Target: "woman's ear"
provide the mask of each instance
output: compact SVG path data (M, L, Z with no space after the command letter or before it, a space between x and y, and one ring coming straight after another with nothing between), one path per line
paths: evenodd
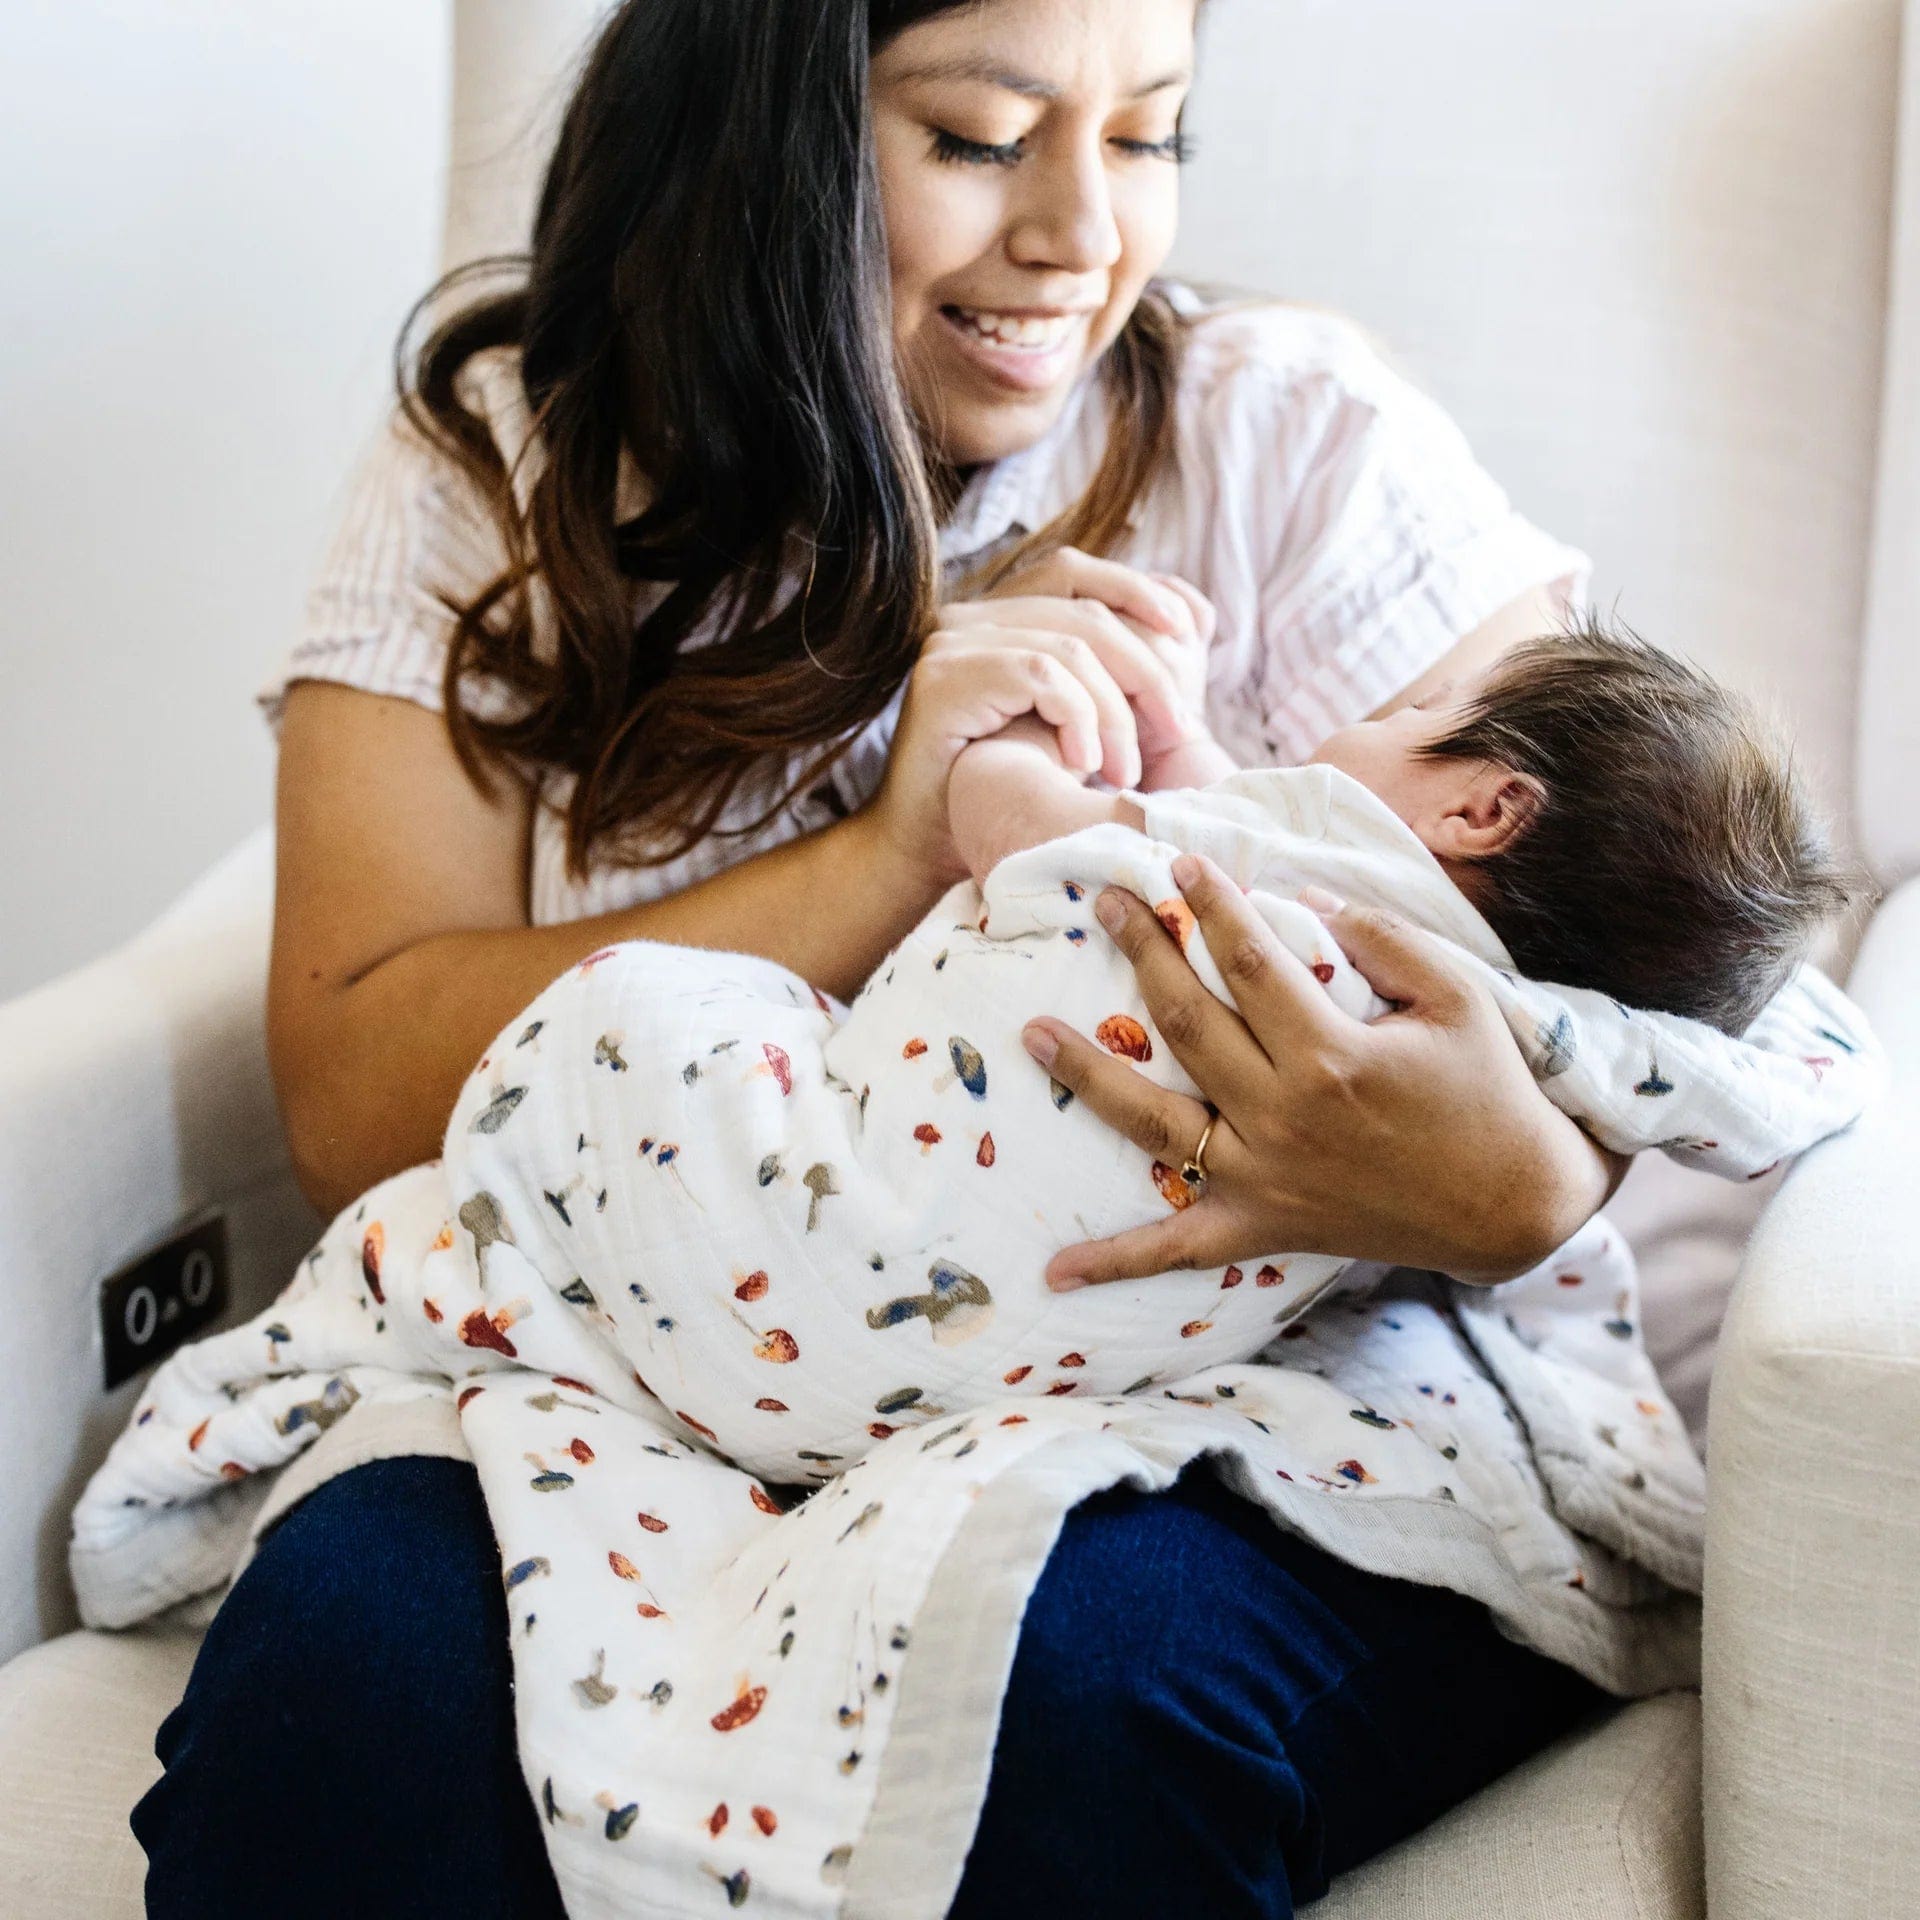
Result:
M1453 795L1439 823L1438 843L1433 850L1443 857L1467 861L1485 860L1505 852L1536 817L1545 799L1545 789L1537 779L1509 768L1480 762Z

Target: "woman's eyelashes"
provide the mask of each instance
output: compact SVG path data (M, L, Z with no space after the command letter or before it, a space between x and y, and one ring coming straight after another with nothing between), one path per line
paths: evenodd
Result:
M973 141L941 128L932 129L934 157L944 162L969 165L1013 166L1026 156L1028 145L1024 138L1002 144ZM1193 148L1190 139L1178 131L1156 142L1116 136L1110 143L1129 157L1155 158L1182 164L1191 157Z

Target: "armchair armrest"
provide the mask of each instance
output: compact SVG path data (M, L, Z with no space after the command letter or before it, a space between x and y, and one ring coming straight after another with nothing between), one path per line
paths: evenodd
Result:
M1710 1905L1717 1920L1862 1920L1920 1909L1920 1639L1914 1627L1920 1577L1920 1235L1910 1212L1920 1160L1920 881L1910 881L1884 904L1870 928L1849 984L1886 1045L1894 1082L1878 1108L1795 1167L1755 1232L1730 1309L1711 1392L1703 1682L1706 1840Z
M9 1465L0 1493L0 1660L75 1620L64 1567L69 1512L82 1484L126 1419L139 1382L105 1392L97 1284L207 1208L225 1211L231 1258L231 1316L245 1318L279 1291L320 1226L294 1184L265 1066L264 989L272 893L271 842L263 829L229 855L128 946L0 1008L0 1276L8 1333L5 1392L0 1392L0 1455Z

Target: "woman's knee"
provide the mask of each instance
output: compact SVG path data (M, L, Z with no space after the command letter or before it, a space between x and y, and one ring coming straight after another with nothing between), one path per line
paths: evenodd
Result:
M1291 1913L1283 1842L1300 1818L1299 1796L1269 1702L1239 1682L1253 1665L1232 1646L1242 1629L1225 1597L1249 1579L1256 1554L1190 1479L1174 1492L1148 1495L1120 1488L1092 1498L1068 1516L1023 1618L994 1754L988 1793L955 1914L1004 1920L1066 1908L1120 1915L1189 1911L1267 1920Z
M493 1538L471 1467L449 1460L411 1458L375 1462L338 1477L312 1493L270 1533L210 1627L173 1734L250 1743L267 1736L289 1750L317 1738L340 1756L362 1750L389 1765L409 1746L436 1748L490 1717L489 1675L496 1675L503 1695L508 1659Z
M166 1771L133 1814L134 1831L149 1855L149 1911L207 1916L249 1911L247 1902L274 1886L278 1911L288 1884L334 1899L434 1882L449 1892L471 1873L479 1912L536 1912L551 1883L515 1755L507 1626L496 1550L472 1468L454 1461L412 1458L363 1465L317 1489L268 1534L211 1625L183 1700L161 1728L156 1749Z

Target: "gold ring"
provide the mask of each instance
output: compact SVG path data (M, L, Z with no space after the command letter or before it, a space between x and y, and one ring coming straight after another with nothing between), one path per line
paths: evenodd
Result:
M1192 1154L1180 1169L1180 1177L1190 1190L1193 1199L1200 1199L1207 1190L1208 1175L1204 1162L1204 1157L1218 1118L1217 1112L1210 1111L1209 1117Z

